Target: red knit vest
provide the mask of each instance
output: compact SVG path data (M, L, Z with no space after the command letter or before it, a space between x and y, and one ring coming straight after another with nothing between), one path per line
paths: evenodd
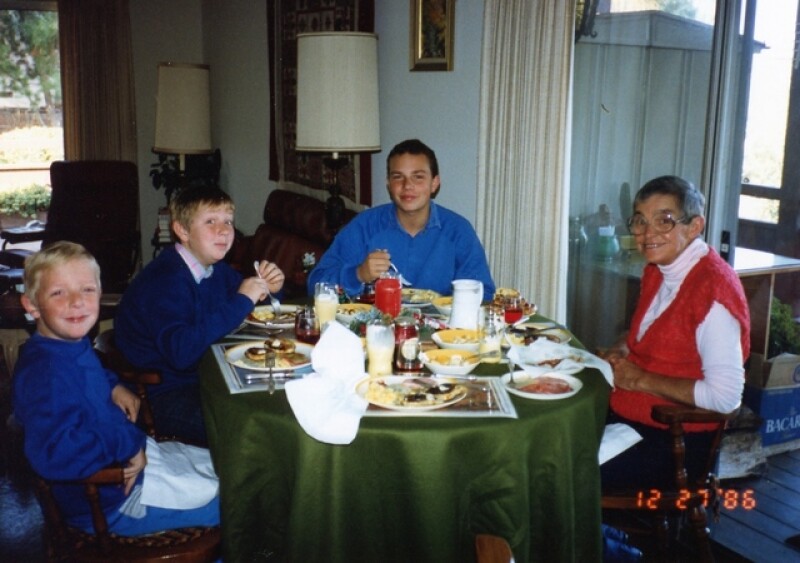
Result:
M640 342L635 340L642 320L663 281L663 275L656 265L648 264L644 270L641 286L641 294L633 316L627 342L630 351L628 359L645 370L670 377L699 380L703 378L701 359L696 344L695 331L708 314L714 301L721 303L741 325L742 364L748 358L750 345L750 326L748 306L741 283L735 271L710 247L708 254L695 265L684 280L675 299L650 326ZM673 404L671 401L646 393L615 388L611 394L610 405L612 410L627 419L662 428L666 426L651 419L651 408L657 404ZM685 430L690 432L711 430L716 426L712 424L685 424Z

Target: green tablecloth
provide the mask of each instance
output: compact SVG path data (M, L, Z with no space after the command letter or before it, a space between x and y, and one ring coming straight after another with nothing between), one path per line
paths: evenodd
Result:
M252 561L474 562L474 536L478 533L493 533L508 539L517 561L601 561L600 490L597 453L605 419L609 388L598 371L585 370L577 375L585 385L575 397L552 401L537 401L511 396L520 419L400 417L364 417L353 444L341 446L320 443L309 437L297 423L283 391L230 395L212 353L206 354L201 367L201 387L211 452L220 481L224 562ZM475 374L499 373L499 366L480 365Z

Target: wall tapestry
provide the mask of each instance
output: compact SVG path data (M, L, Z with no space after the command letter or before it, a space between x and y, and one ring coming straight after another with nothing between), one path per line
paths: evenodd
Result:
M270 179L279 183L283 187L298 185L311 190L327 191L334 179L332 171L323 165L323 158L331 156L323 153L295 152L297 33L327 31L351 31L374 32L374 0L276 0L268 11L268 38L271 51L270 58L270 89L272 96L270 115ZM339 156L350 159L350 165L340 172L338 177L342 196L360 205L371 205L371 159L369 153L343 154Z

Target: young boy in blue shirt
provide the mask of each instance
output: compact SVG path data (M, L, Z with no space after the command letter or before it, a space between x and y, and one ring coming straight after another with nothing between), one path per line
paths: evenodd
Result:
M122 297L115 319L115 344L132 364L161 372L162 382L147 391L159 434L177 437L196 445L207 445L207 440L200 401L198 363L209 346L239 326L255 305L270 293L278 293L283 286L284 274L274 263L262 261L253 276L245 278L222 260L231 247L234 237L234 206L230 196L215 186L183 189L170 203L171 226L178 243L165 249L136 276Z
M94 258L79 244L60 241L26 259L24 279L25 292L21 299L24 309L36 320L36 331L22 347L13 380L14 416L23 428L25 453L34 470L45 479L57 481L82 479L113 463L124 465L125 487L99 487L101 502L111 531L123 535L134 535L187 526L209 526L219 524L218 495L201 507L186 510L145 507L139 501L146 463L146 436L134 423L138 415L139 399L118 382L116 375L102 367L86 335L98 320L100 294L100 269ZM70 525L92 531L91 513L81 485L54 483L52 489L56 500Z

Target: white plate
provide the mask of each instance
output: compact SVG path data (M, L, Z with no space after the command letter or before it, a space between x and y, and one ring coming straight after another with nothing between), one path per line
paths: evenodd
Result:
M280 309L281 315L287 315L286 319L280 319L276 321L272 319L268 319L264 321L254 319L249 315L245 319L245 323L252 326L269 329L286 329L293 328L295 320L294 317L298 307L297 305L289 305L281 304ZM269 313L273 313L272 305L263 305L255 307L253 313L257 316ZM287 317L291 314L291 318Z
M446 330L434 332L431 337L434 342L441 348L450 349L464 350L472 352L478 352L479 346L477 331L466 329L446 329ZM461 334L470 342L455 342L454 340L458 339Z
M250 370L267 372L270 369L263 365L252 361L246 358L245 351L249 348L264 344L260 341L250 341L227 349L225 355L227 361L234 366ZM277 366L271 369L276 372L289 371L293 371L307 366L311 364L310 356L313 346L303 343L295 341L296 348L295 352L299 353L306 356L307 361L301 364L296 365L289 367Z
M568 343L572 339L572 335L566 330L562 328L553 326L544 328L537 327L546 323L526 323L522 325L515 325L516 328L532 328L537 331L533 335L538 337L547 338L557 343L562 344ZM503 344L506 346L511 345L524 346L524 334L518 332L514 332L507 328L504 334L504 340Z
M369 312L372 308L372 305L361 303L340 304L337 309L336 318L338 321L348 327L354 321L357 314Z
M533 375L522 371L516 371L513 373L515 385L510 384L511 378L510 374L505 374L501 379L507 391L518 396L531 399L544 400L554 400L567 398L573 396L579 392L583 385L581 381L573 376L557 372L549 372L542 374ZM567 383L571 387L571 391L557 394L528 392L519 388L534 382L539 377L548 377L561 380Z
M406 288L402 290L402 305L409 307L423 307L430 306L433 300L441 296L439 293L433 290L423 289Z
M458 385L457 380L449 380L445 377L440 377L434 378L428 377L385 376L374 378L367 378L358 382L356 386L356 392L358 395L374 405L391 410L411 412L421 412L439 409L455 404L467 396L467 388L462 385L460 391L454 396L445 401L434 404L416 404L412 403L403 405L398 405L388 401L375 400L367 399L367 391L371 382L383 383L389 386L393 389L403 389L405 383L410 391L414 389L414 380L431 383L433 385L439 385L443 383Z

